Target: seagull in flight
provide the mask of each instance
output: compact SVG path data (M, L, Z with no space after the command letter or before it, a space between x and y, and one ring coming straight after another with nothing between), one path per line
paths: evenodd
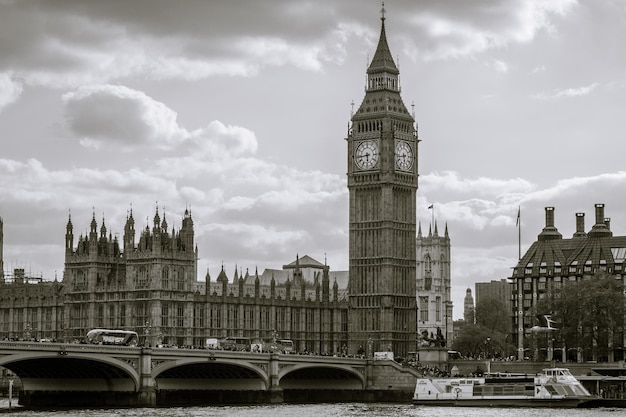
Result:
M559 329L553 326L557 322L553 320L551 314L540 314L535 316L540 324L534 326L529 330L534 331L555 331Z

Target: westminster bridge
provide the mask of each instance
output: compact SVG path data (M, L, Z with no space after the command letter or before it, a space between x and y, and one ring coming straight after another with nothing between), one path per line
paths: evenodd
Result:
M27 406L149 406L183 404L266 403L324 401L409 401L414 390L417 372L390 360L374 360L357 357L342 357L195 349L155 348L28 342L0 342L0 366L11 370L21 380L20 404Z

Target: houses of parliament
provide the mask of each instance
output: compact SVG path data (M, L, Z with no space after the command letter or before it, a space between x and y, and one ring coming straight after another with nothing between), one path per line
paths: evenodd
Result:
M362 345L374 350L392 351L400 358L417 349L418 332L436 333L440 329L449 340L452 333L452 304L450 300L450 241L447 229L440 237L435 223L425 236L416 222L416 194L418 187L418 138L415 117L407 109L400 94L399 70L392 57L386 36L384 11L377 47L367 71L367 82L361 106L353 113L347 136L347 184L349 195L349 271L332 271L328 265L305 255L286 264L280 269L225 271L223 266L217 277L211 277L207 271L205 281L198 281L197 252L192 213L185 209L180 229L169 228L165 214L156 209L152 216L152 225L136 229L132 209L127 215L121 242L107 229L104 218L99 224L93 214L87 235L75 236L72 218L67 219L65 234L64 269L62 280L30 282L23 269L4 275L2 226L0 222L0 339L29 338L61 340L67 342L82 339L91 328L117 328L137 331L144 343L186 346L203 346L207 338L234 336L265 338L276 333L293 341L295 350L331 354L346 352L355 353Z

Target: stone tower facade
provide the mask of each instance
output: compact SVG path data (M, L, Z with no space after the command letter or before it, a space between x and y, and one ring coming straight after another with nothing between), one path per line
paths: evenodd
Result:
M390 53L385 31L385 17L383 11L380 35L376 51L367 71L367 82L365 96L358 110L353 114L347 140L347 172L349 195L349 286L351 350L362 344L377 350L393 350L397 356L405 356L407 352L414 351L416 344L416 302L415 298L416 256L415 244L416 228L416 196L418 177L417 156L418 138L414 117L408 112L400 94L399 71Z
M132 210L126 220L124 231L122 252L117 237L108 234L104 218L99 229L94 215L91 221L89 235L79 237L75 247L71 216L66 224L65 267L63 282L66 288L64 338L82 338L89 329L101 327L138 330L142 335L155 335L181 345L190 340L192 327L191 319L194 315L193 294L196 285L197 267L197 250L194 246L193 220L189 211L185 210L181 229L168 231L168 225L164 214L162 220L157 209L154 216L152 229L147 225L141 232L137 243ZM154 298L155 291L161 295Z
M432 339L431 335L442 334L448 344L453 340L453 305L451 299L451 271L450 240L447 225L443 236L439 235L437 223L434 223L434 231L430 228L427 236L422 235L421 227L419 228L416 243L417 271L417 297L418 319L418 337L425 333Z
M466 290L466 295L464 298L464 319L466 323L473 324L475 323L475 312L474 299L472 295L472 291L469 287Z

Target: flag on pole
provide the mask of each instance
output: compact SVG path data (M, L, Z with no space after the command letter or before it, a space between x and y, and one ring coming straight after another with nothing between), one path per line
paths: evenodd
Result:
M518 210L516 222L516 227L518 227L520 223L520 208L518 205Z
M433 209L434 208L434 204L432 204L427 208L429 209Z

